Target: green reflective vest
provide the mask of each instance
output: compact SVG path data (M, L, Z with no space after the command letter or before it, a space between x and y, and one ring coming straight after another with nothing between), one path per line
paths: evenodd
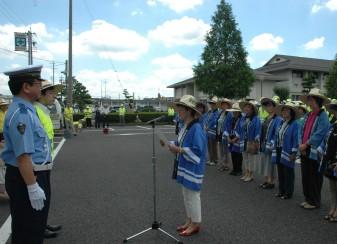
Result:
M124 116L126 112L126 111L125 107L120 107L119 110L119 114L120 116Z
M52 121L49 115L44 112L39 105L35 105L36 111L40 121L48 137L51 142L52 156L53 154L53 148L54 130Z

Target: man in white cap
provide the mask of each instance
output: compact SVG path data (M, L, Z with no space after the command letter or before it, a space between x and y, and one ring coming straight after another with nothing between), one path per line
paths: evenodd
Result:
M40 77L42 66L30 66L13 70L3 73L9 76L9 88L14 97L6 115L4 125L4 132L5 147L1 156L6 165L6 189L10 199L10 211L12 220L11 231L11 244L42 244L43 242L48 213L50 198L50 184L48 175L52 165L51 150L51 146L50 141L38 118L33 104L40 96L41 83L42 79Z
M54 157L53 152L54 136L54 132L53 123L50 116L50 111L47 106L53 105L57 95L62 89L62 85L60 84L53 85L52 83L43 79L41 89L41 96L34 104L37 114L44 129L47 134L51 144L52 159ZM59 225L51 225L47 224L46 229L44 234L44 238L53 238L58 235L57 231L61 230L62 227ZM50 178L50 170L48 176Z

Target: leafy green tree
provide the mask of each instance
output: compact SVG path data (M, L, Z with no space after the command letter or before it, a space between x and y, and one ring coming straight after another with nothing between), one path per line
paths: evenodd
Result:
M290 92L288 88L286 87L274 87L273 91L275 94L276 95L280 97L280 101L284 101L289 98Z
M309 93L312 88L314 88L314 84L316 83L316 77L313 72L308 72L305 76L303 80L302 85L303 88L302 92L306 94Z
M73 99L73 104L78 106L79 110L82 111L85 107L86 105L94 103L92 101L92 100L91 96L88 91L86 87L74 77L73 78L73 95L72 93ZM64 101L67 99L67 95L66 86L65 86L62 91L62 97L64 97ZM65 105L66 103L64 102L64 103Z
M334 65L331 68L329 72L329 74L326 80L325 86L327 93L326 95L331 98L333 98L337 99L337 55L336 53Z
M255 79L254 75L247 62L247 53L243 47L241 33L238 29L237 24L233 15L231 5L224 0L221 0L219 5L217 6L217 10L212 18L211 29L206 36L206 45L203 51L200 62L195 66L193 68L196 84L199 89L210 96L215 95L220 97L235 98L240 98L249 95L251 86L252 86Z

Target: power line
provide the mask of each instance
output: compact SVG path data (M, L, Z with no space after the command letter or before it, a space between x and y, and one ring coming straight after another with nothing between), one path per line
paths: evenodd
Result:
M28 55L24 53L21 53L17 52L4 48L0 47L0 50L4 51L8 53L12 53L18 55L25 56L27 57ZM56 65L64 65L64 63L65 62L44 59L42 58L34 57L34 59L36 59L48 62L52 62L54 61L54 62L58 64Z
M117 80L119 83L120 87L121 87L123 91L124 89L124 88L118 74L118 72L116 68L111 59L108 58L108 62L109 62L112 68L116 75ZM94 17L90 10L90 9L86 0L82 0L82 2L83 2L88 13L91 18L91 21L94 21ZM108 55L110 58L110 55L108 51L105 46L103 46L104 50Z
M24 21L23 20L20 16L21 15L16 15L15 11L13 11L11 7L4 1L1 1L0 3L4 4L2 5L2 9L6 11L8 13L9 13L10 16L15 17L13 18L17 20L17 22L18 22L24 25L25 25Z

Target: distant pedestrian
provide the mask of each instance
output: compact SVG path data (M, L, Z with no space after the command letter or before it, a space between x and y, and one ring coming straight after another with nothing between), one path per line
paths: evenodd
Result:
M96 106L95 109L95 118L94 116L95 122L95 128L97 128L95 129L100 128L101 120L101 114L100 110L98 106Z
M219 111L217 106L218 100L218 98L214 96L207 102L210 108L208 112L207 120L206 124L206 128L208 143L208 160L206 164L212 166L216 165L217 163L217 146L216 131L217 119L219 115Z

